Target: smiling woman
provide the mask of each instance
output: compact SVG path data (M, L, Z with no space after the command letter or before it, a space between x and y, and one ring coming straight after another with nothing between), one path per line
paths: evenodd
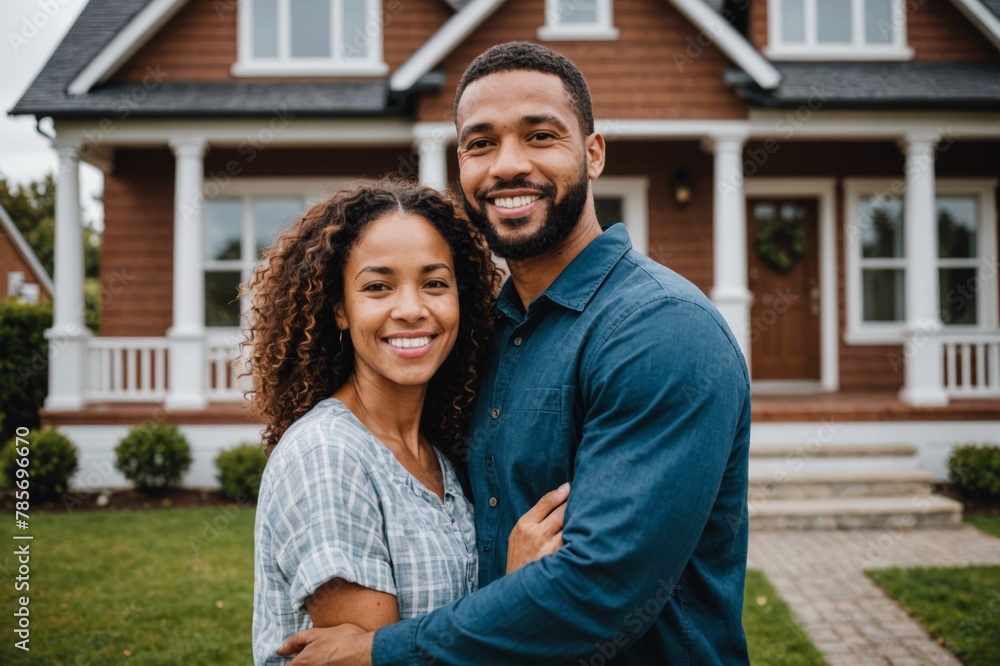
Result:
M251 303L246 343L253 385L250 400L265 428L264 439L270 455L261 483L255 533L254 655L257 663L281 663L275 649L291 634L310 627L352 624L370 631L398 620L422 615L474 591L478 584L478 563L472 507L459 482L459 460L492 321L492 301L500 279L484 241L446 196L410 182L365 180L313 206L280 235L247 285ZM561 546L561 513L555 511L545 530L511 548L508 567L516 568ZM556 505L549 498L544 519Z

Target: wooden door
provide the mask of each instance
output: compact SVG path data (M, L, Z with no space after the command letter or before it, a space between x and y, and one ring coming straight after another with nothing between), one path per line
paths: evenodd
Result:
M813 199L771 198L752 198L747 201L748 222L749 274L748 286L754 297L751 309L751 372L753 380L776 381L820 381L820 306L817 201ZM763 227L779 220L794 220L805 232L805 252L786 274L764 262L755 246L758 233Z

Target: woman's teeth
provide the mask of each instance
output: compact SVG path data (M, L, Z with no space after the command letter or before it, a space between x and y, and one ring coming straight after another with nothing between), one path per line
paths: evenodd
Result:
M388 338L389 345L399 348L405 349L422 347L430 343L432 337L426 336L425 337L413 338Z

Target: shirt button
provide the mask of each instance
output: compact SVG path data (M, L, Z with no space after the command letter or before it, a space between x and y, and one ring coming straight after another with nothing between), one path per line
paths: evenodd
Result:
M500 415L501 412L499 408L493 408L491 412L491 415L493 419L498 419Z
M488 552L490 551L490 547L488 546L484 546L483 549L483 553Z
M521 346L523 339L520 337L516 337L512 343L516 346Z
M492 466L494 462L494 458L493 456L489 456L487 462L489 466Z
M456 523L456 519L453 517L451 517L451 523L454 524Z
M496 507L498 503L498 499L496 497L492 497L489 499L489 503L490 507Z

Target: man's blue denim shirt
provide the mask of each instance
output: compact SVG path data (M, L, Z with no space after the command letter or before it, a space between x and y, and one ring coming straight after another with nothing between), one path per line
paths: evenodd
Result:
M614 225L589 244L525 312L509 280L496 303L502 315L496 329L490 364L478 397L467 459L475 506L481 589L424 617L407 620L376 631L373 648L374 664L503 665L546 664L727 665L748 663L742 616L748 531L747 506L750 411L749 379L744 359L725 321L706 297L686 279L632 250L623 225ZM508 536L517 521L541 496L566 481L572 481L561 550L505 576Z

